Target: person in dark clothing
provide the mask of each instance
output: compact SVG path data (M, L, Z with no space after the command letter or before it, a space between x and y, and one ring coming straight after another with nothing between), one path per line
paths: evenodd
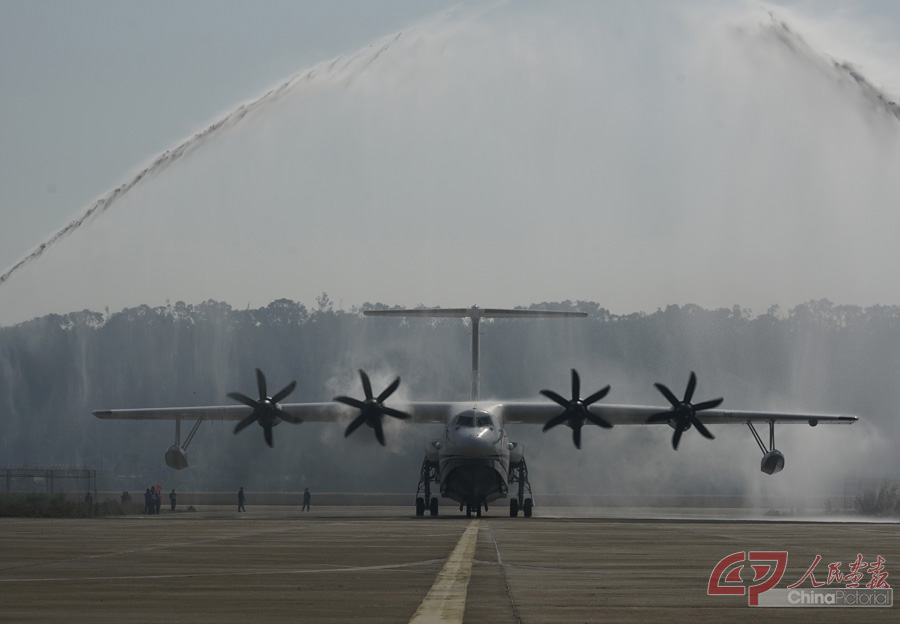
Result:
M306 511L310 511L310 501L311 495L308 489L309 488L305 488L303 495L303 505L301 511L305 509Z
M246 511L244 505L245 501L245 497L242 485L238 493L238 512Z
M88 491L84 499L85 504L86 503L93 503L93 500L92 495L90 491Z
M151 505L150 514L159 514L160 508L160 498L159 491L154 487L150 487L151 497Z
M176 506L176 498L177 496L174 487L169 495L170 502L171 504L171 511L175 512Z
M150 488L147 488L145 492L144 498L145 502L144 514L151 514L152 497L151 493Z

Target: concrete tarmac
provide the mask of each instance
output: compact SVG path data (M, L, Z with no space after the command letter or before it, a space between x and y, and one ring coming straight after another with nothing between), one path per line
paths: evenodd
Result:
M510 518L500 506L476 521L444 505L441 517L415 518L406 507L316 507L304 514L295 507L249 507L245 514L228 507L205 507L194 513L179 510L155 516L128 516L85 520L0 518L0 622L409 622L418 612L423 621L512 623L579 622L819 622L897 622L897 608L750 608L746 596L707 596L707 585L714 566L726 555L741 551L788 551L788 565L779 589L799 580L818 556L823 558L813 572L818 582L827 580L829 563L841 561L844 574L859 552L867 562L880 555L886 560L887 583L900 582L900 526L895 523L830 522L735 517L735 512L651 510L536 508L534 518ZM425 608L426 596L432 605L447 604L443 619ZM749 585L753 572L746 567L742 579ZM451 588L441 595L438 579Z

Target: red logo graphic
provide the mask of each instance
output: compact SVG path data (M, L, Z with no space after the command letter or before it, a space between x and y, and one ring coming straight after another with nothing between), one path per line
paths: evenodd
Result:
M748 588L744 587L740 573L746 560L765 563L751 563L751 567L754 571L753 584L749 588L749 596L748 601L750 606L758 606L758 595L774 587L780 580L784 574L787 565L788 553L781 551L750 551L745 557L745 552L737 552L725 557L716 565L711 574L708 585L708 595L744 595ZM726 574L728 568L732 569ZM725 574L724 583L722 578Z

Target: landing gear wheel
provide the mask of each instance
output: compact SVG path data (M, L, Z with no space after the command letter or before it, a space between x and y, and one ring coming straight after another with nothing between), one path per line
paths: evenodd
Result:
M532 498L525 498L523 505L523 512L525 517L528 518L532 516L533 502Z
M466 508L466 514L467 518L471 518L472 512L472 507L469 505L467 505Z
M431 516L438 516L438 505L439 505L437 497L432 497L430 501L429 510Z
M476 515L479 519L481 517L482 513L481 505L479 504L476 509Z
M518 499L514 498L510 500L510 506L509 515L513 518L517 517L519 509L518 504Z
M416 516L420 517L424 516L425 508L425 503L424 498L420 497L416 499Z

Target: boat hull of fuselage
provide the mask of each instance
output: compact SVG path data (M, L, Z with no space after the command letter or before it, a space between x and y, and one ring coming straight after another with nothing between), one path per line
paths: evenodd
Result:
M442 458L440 462L440 487L442 496L453 500L463 505L478 507L507 495L508 461L504 464L501 458L481 458L463 457L461 458Z

